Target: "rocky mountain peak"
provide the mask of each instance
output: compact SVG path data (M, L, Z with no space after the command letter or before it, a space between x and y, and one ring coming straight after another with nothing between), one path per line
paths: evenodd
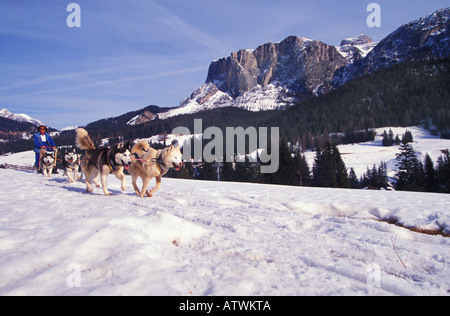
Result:
M365 58L372 50L378 43L376 43L370 38L366 35L363 34L356 37L346 39L342 40L340 46L337 47L337 49L342 56L347 60L348 64L352 64L356 61Z
M257 87L264 88L271 84L275 84L291 91L292 95L300 98L320 92L326 92L329 87L329 83L335 70L346 64L345 60L338 52L335 47L316 41L301 37L291 36L278 43L266 43L253 50L241 50L234 52L228 57L214 61L210 66L206 83L212 83L221 91L228 94L234 99L243 96L248 92Z
M340 46L349 45L355 46L356 45L360 45L369 44L374 42L371 38L364 34L362 34L358 36L353 38L349 38L342 40Z

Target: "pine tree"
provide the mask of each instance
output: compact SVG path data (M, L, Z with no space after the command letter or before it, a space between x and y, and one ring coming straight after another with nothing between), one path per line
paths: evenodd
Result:
M266 177L269 183L275 184L290 185L298 185L297 176L297 171L294 159L292 157L289 146L287 140L284 138L280 140L279 149L279 167L278 171L273 174L267 174Z
M348 173L339 151L335 145L328 144L321 150L317 151L314 165L313 170L313 185L321 187L348 188L350 187L350 182L348 178Z
M297 171L299 182L298 182L300 186L307 186L311 185L311 173L305 156L298 153L295 157L295 163Z
M432 160L428 153L427 153L425 157L424 164L424 187L425 191L430 192L438 192L439 186L437 174Z
M398 167L398 171L396 174L397 181L396 186L396 190L402 190L417 191L421 185L419 177L419 169L421 169L419 160L417 158L416 153L412 145L408 143L403 143L400 147L400 154L397 154Z
M388 147L393 145L395 141L394 140L394 135L392 129L389 130L389 134L385 131L383 132L383 136L382 145Z
M361 189L361 185L357 177L355 170L352 167L350 171L349 178L350 188L355 189Z
M406 131L402 138L402 143L412 143L413 141L413 136L411 131L407 130Z
M438 174L437 174L439 181L440 186L440 190L438 191L445 193L450 193L450 159L449 150L447 150L444 154L444 156L440 156L438 159L438 164L437 168Z
M386 188L390 185L389 184L387 173L387 168L386 163L382 162L381 163L378 169L378 178L379 184L378 182L379 188Z

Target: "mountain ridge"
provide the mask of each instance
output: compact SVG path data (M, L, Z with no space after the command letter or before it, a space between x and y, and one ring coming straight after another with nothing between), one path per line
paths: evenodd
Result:
M4 108L0 111L0 117L20 122L27 122L32 124L36 126L42 125L46 125L41 121L33 118L26 114L17 114L10 112L8 109Z
M347 82L374 71L383 69L402 62L419 60L442 59L450 56L449 31L450 8L445 8L434 12L400 27L377 44L363 34L351 39L344 39L338 47L303 37L290 36L278 43L269 42L254 49L242 49L228 56L216 60L211 63L205 83L180 103L178 107L159 116L163 119L183 114L190 114L205 110L231 106L246 109L250 111L262 111L285 108L311 96L325 94L343 85Z

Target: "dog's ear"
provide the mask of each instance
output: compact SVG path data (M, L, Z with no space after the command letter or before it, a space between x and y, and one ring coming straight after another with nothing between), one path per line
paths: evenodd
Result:
M117 145L117 149L126 148L124 149L129 149L130 147L131 141L123 141L118 144Z
M173 140L172 145L176 150L176 148L180 148L180 146L178 140L174 139L176 140Z

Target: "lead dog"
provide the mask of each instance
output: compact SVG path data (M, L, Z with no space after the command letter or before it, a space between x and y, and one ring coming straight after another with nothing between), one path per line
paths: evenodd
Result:
M168 172L171 167L178 171L182 166L182 155L178 143L162 150L156 150L150 147L148 143L144 141L141 141L132 148L133 161L128 171L132 177L132 183L137 195L152 197L155 192L161 187L161 182L162 176ZM149 192L147 189L152 178L156 178L156 186ZM143 185L141 192L139 189L136 182L139 176L142 178Z
M121 182L121 187L124 192L126 189L126 182L123 170L131 164L130 142L126 143L122 142L113 146L97 149L95 145L89 136L88 132L80 127L76 131L76 144L78 148L86 150L86 154L81 163L82 170L86 178L86 192L93 192L94 188L91 183L93 181L96 186L99 187L95 180L100 173L103 192L107 196L111 195L107 187L107 183L106 179L109 174L114 174Z

